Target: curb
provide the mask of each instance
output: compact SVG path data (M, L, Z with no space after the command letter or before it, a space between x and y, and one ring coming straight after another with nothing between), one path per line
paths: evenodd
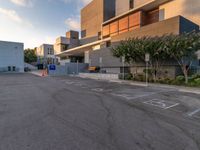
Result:
M180 92L192 93L196 94L200 94L200 88L194 88L179 86L168 85L154 84L150 83L148 86L144 83L140 82L132 82L117 80L110 80L110 82L118 83L123 84L131 85L135 86L150 87L165 88L174 89Z

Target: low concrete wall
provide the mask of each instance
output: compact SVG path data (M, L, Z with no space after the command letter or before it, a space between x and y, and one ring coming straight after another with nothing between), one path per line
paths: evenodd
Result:
M118 80L118 74L108 74L94 73L81 73L77 76L84 78L88 78L100 80Z

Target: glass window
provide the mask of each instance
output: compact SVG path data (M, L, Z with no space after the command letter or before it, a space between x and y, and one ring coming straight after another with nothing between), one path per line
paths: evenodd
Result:
M81 36L82 38L86 37L86 30L82 30L81 32Z
M134 0L129 0L129 8L132 9L134 8Z

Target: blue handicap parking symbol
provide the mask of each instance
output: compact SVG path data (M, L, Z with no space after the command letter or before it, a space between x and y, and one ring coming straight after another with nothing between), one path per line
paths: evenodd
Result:
M56 66L54 65L50 65L49 68L49 70L56 70Z

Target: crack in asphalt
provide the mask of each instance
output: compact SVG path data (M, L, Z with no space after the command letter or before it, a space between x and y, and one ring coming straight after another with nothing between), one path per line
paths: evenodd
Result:
M106 118L108 127L107 129L107 133L110 137L112 141L113 144L112 144L116 149L114 150L121 150L120 146L119 145L116 140L113 130L114 130L114 119L112 115L112 113L110 109L105 103L103 99L100 95L96 94L95 95L100 101L101 105L107 113Z

